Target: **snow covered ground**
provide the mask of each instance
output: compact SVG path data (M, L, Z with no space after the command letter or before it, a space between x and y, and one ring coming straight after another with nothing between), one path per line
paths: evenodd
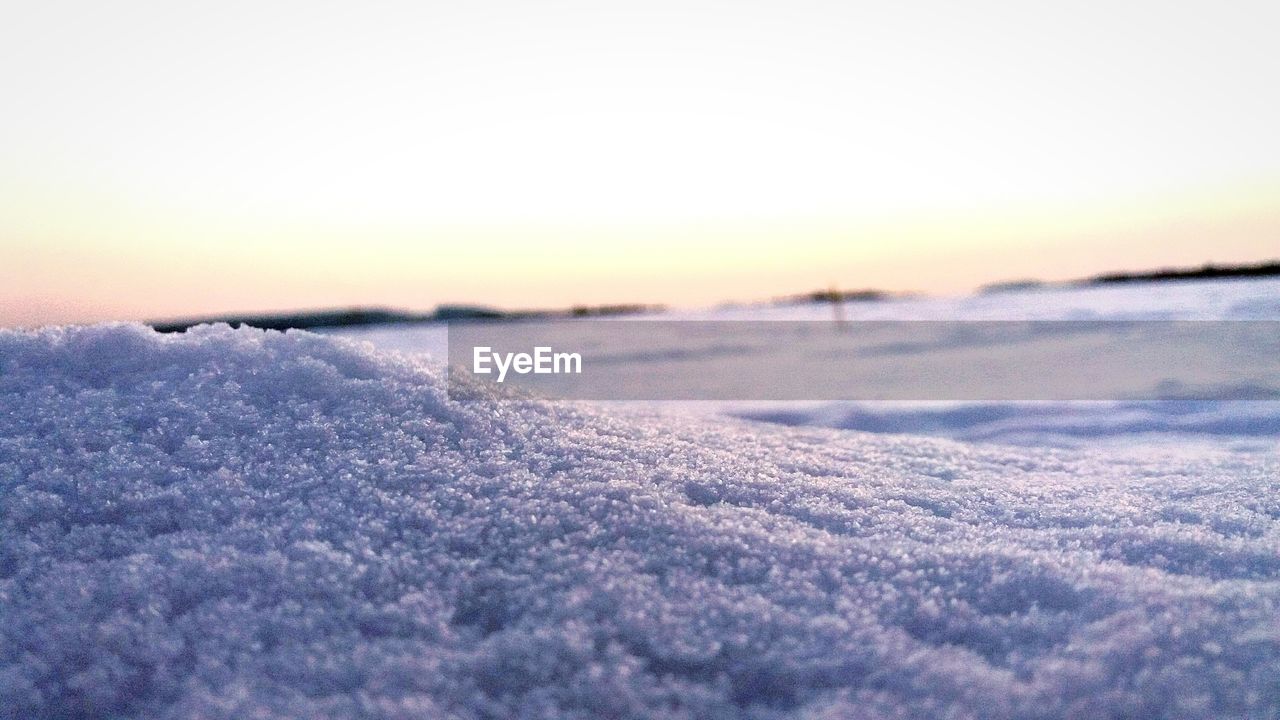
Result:
M202 327L176 337L120 325L0 334L0 717L917 718L1280 718L1280 458L1269 452L1237 453L1213 444L1191 453L1008 446L697 416L538 402L477 387L466 401L449 402L439 370L426 362L319 335ZM1275 316L1276 286L1252 300L1222 300L1221 307Z
M1280 452L1280 402L1165 402L983 403L926 402L754 403L713 402L652 404L651 409L669 414L730 416L789 425L812 425L880 433L911 433L978 442L1038 447L1161 447L1168 452L1196 452L1210 448L1246 452ZM849 320L1280 320L1280 278L1118 284L1021 290L956 297L926 297L844 303L842 313ZM446 329L442 323L348 329L335 333L372 343L379 348L440 358L447 354ZM716 320L829 320L834 312L828 304L747 305L701 310L680 310L645 317L661 319Z
M1280 319L1280 278L1163 282L1138 282L1119 284L1082 286L1057 286L947 297L911 297L875 302L849 302L844 305L845 315L852 320L1217 320ZM679 316L724 319L828 319L832 312L829 305L808 303L795 305L754 305L732 306L703 311L681 311Z

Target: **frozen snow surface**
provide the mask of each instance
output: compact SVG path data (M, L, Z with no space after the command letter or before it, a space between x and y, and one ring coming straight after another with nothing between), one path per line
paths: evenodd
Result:
M1273 454L1122 452L1019 448L718 419L621 414L474 391L465 402L449 401L437 369L320 335L203 327L175 337L119 325L0 333L0 717L307 718L1143 718L1280 718L1280 460Z
M977 442L1043 447L1162 447L1169 452L1197 452L1210 447L1238 452L1280 452L1280 402L1208 402L1164 401L1152 402L999 403L830 403L718 408L719 413L782 424L823 426L883 433L913 433ZM1147 282L1075 287L1047 287L946 298L905 298L881 302L845 303L843 313L852 320L1280 320L1280 278L1165 282ZM695 315L712 319L827 319L833 314L830 305L812 304L728 308ZM416 337L408 334L402 342L408 346Z
M911 433L984 443L1012 444L1033 447L1162 447L1169 452L1227 449L1237 453L1280 452L1280 402L1161 402L989 403L884 402L778 403L673 403L652 405L653 410L703 415L722 415L795 426L821 426L880 433ZM939 320L1280 320L1280 278L1145 282L1091 286L1033 288L955 297L906 297L873 302L845 302L841 311L849 321ZM379 348L440 358L447 354L447 331L443 322L346 328L329 332L370 342ZM647 319L735 320L831 320L834 310L826 303L744 305L701 310L680 310L643 317Z
M871 302L845 302L842 309L849 320L1245 320L1280 319L1280 277L1253 279L1230 279L1166 282L1137 282L1105 285L1053 286L949 297L907 297ZM832 317L832 307L825 303L806 303L791 305L748 305L719 308L709 311L676 313L681 316L703 319L751 319L824 320Z

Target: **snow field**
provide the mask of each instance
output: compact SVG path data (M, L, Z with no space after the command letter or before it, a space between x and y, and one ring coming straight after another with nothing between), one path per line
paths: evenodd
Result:
M475 390L463 403L448 400L438 369L415 360L316 335L207 327L163 337L137 325L0 333L0 716L599 718L863 717L867 718L1280 717L1280 460L1268 453L1173 455L979 446L934 439L748 424L729 419L615 413Z

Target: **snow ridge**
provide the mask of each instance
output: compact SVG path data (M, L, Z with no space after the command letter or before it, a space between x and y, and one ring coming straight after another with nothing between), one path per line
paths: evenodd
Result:
M1280 462L1270 455L1207 454L1193 458L1004 448L898 436L758 426L732 421L627 415L475 390L468 402L449 402L438 367L310 333L205 327L166 337L136 325L107 325L0 335L0 717L97 717L830 718L1280 717Z

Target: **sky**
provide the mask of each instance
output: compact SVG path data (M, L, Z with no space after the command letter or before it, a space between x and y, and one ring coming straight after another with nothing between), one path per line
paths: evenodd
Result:
M759 299L831 285L954 294L988 282L1026 278L1062 279L1111 270L1280 257L1280 68L1280 2L891 2L510 2L18 2L0 12L0 326L360 305L425 309L443 301L540 308L580 303L649 302L688 305Z

